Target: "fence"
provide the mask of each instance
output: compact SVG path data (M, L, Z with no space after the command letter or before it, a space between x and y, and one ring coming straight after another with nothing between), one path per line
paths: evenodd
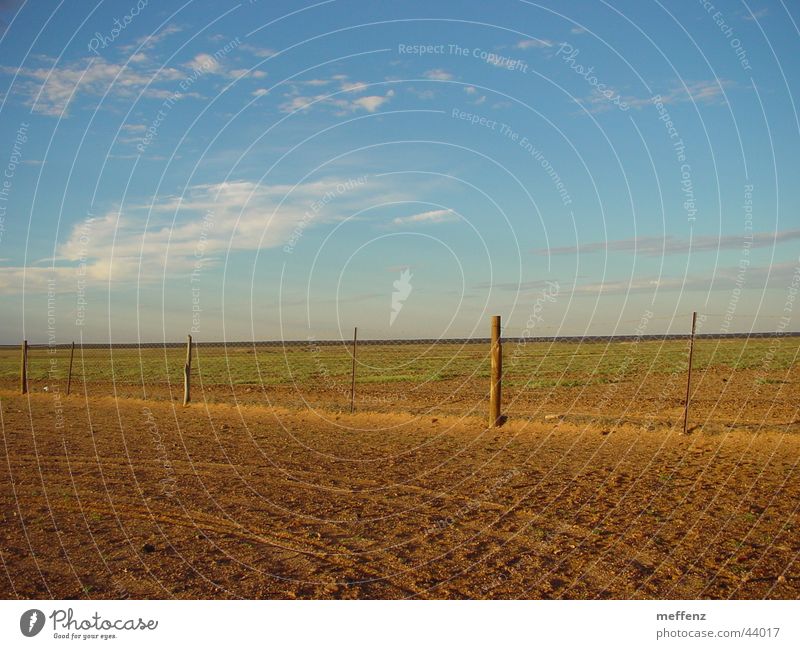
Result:
M765 421L790 424L795 421L800 339L796 334L698 335L691 353L689 335L604 337L506 338L494 347L491 339L342 340L328 341L203 342L173 343L23 345L21 359L19 347L0 347L0 381L10 384L19 380L21 391L56 391L90 397L165 399L186 403L247 403L331 411L365 410L382 412L405 411L421 415L489 416L489 424L501 424L505 417L606 417L690 425L692 421L733 422L749 426ZM691 398L693 416L687 419L686 406ZM696 375L689 382L690 366ZM502 393L499 379L502 366Z

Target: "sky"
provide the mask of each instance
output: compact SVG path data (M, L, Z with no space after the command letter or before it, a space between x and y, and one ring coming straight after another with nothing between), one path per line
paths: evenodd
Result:
M527 2L326 0L322 2L17 2L1 0L0 16L0 344L180 340L312 340L350 338L356 325L362 338L486 337L491 315L500 314L505 337L684 333L697 310L702 333L799 330L794 300L800 285L800 120L797 113L800 49L800 7L780 0Z

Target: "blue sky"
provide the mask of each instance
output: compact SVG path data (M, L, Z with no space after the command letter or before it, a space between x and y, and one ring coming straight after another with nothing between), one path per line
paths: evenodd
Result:
M197 340L348 337L356 324L366 338L487 335L489 314L503 314L507 336L685 332L692 309L704 314L703 331L797 330L792 301L800 281L798 69L800 11L785 2L399 2L138 2L90 4L2 2L0 141L0 310L0 342L36 341L179 340L192 330Z

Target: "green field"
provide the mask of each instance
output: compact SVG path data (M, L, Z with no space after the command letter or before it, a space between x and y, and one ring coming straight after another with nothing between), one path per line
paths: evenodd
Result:
M679 340L663 341L574 343L506 342L504 346L504 381L507 386L570 387L611 382L646 376L684 372L687 364L687 342ZM310 344L284 347L194 347L193 375L199 377L203 385L286 385L350 380L352 365L352 351L349 345L314 346ZM489 344L405 344L360 345L357 354L357 384L410 383L489 377ZM76 348L72 380L126 384L180 384L182 380L185 348ZM780 375L797 363L800 337L741 339L697 339L693 367L699 371L709 368L763 370L762 382L783 381ZM65 380L69 363L69 350L34 347L29 349L28 376L32 383ZM2 348L0 352L0 380L6 383L19 379L20 351L16 348Z

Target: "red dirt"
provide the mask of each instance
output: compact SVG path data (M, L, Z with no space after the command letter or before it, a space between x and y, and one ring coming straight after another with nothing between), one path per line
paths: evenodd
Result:
M796 598L800 596L799 437L791 405L775 413L768 407L741 417L730 407L707 422L708 407L697 404L694 421L706 423L684 437L675 425L680 404L660 407L646 401L619 420L572 412L562 420L511 421L501 429L486 430L482 420L447 415L369 414L196 403L185 409L168 401L33 394L23 398L3 389L0 393L3 441L0 451L0 497L2 504L0 595L6 598L409 598Z

